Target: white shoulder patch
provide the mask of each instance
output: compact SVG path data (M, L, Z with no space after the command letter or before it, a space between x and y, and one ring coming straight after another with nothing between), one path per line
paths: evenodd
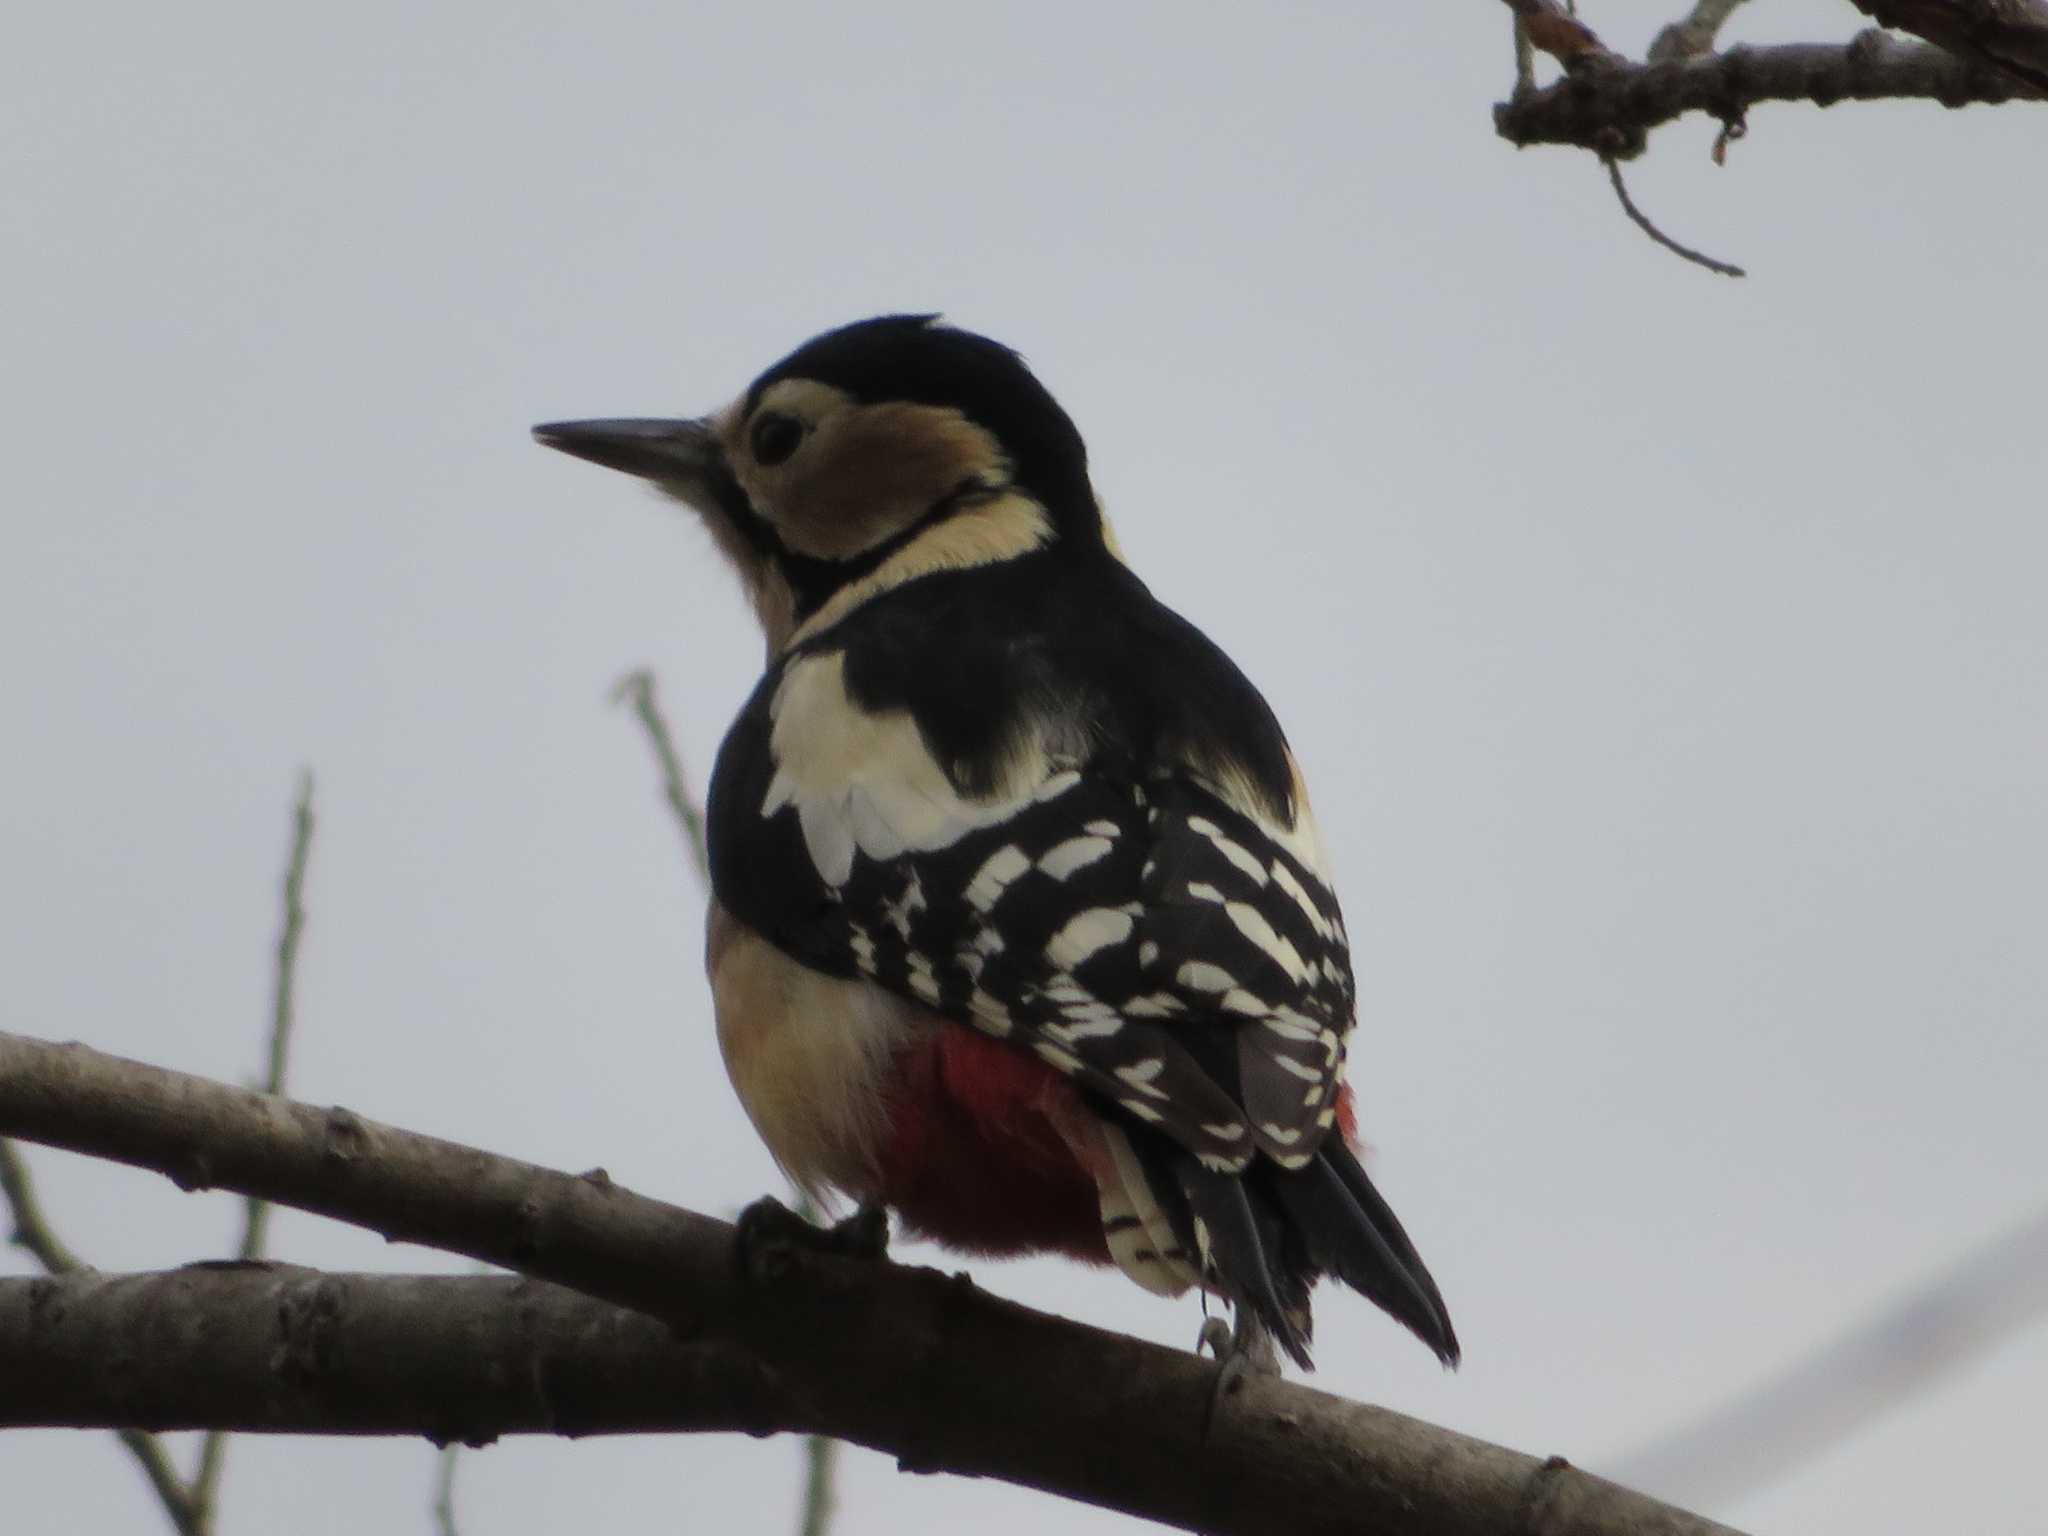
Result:
M1061 792L1079 780L1076 773L1053 773L1041 746L1031 742L1014 755L1004 784L987 801L963 798L926 748L913 718L906 711L868 712L848 697L842 652L828 652L802 658L789 666L772 700L770 742L775 770L759 812L764 818L794 805L810 857L822 880L837 888L849 879L857 853L879 861L946 848L971 832L1002 823L1033 798ZM1010 872L991 872L996 891Z

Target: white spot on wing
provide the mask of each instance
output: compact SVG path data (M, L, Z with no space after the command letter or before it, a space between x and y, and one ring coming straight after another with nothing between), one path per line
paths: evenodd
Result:
M1206 837L1229 862L1252 880L1255 885L1263 887L1269 878L1265 869L1249 851L1230 837L1215 823L1204 817L1190 817L1187 823L1190 829Z
M1058 1023L1047 1022L1041 1026L1042 1033L1048 1038L1062 1044L1072 1044L1080 1040L1113 1037L1121 1030L1122 1022L1114 1010L1104 1008L1101 1015Z
M1037 803L1049 801L1065 793L1080 782L1081 774L1076 770L1066 770L1052 775L1039 784L1032 794L1032 800Z
M1279 1053L1272 1053L1267 1058L1286 1071L1320 1088L1322 1074L1317 1068L1302 1063L1289 1056Z
M1040 990L1040 998L1065 1010L1086 1006L1096 1001L1094 994L1080 984L1070 973L1060 972L1048 980Z
M1033 1049L1042 1059L1062 1072L1075 1073L1081 1070L1082 1062L1077 1056L1055 1044L1043 1040L1032 1042Z
M969 1008L975 1022L986 1032L999 1038L1008 1036L1012 1032L1013 1022L1007 1006L999 999L977 986L969 999Z
M1129 1066L1117 1068L1115 1075L1128 1086L1153 1097L1163 1099L1168 1097L1165 1091L1155 1086L1155 1081L1162 1072L1165 1064L1163 1058L1153 1057Z
M899 899L894 902L883 902L882 919L894 928L907 944L911 938L912 920L916 912L926 909L927 905L918 875L913 870Z
M1316 1042L1322 1040L1326 1032L1323 1025L1291 1008L1282 1005L1273 1009L1263 1021L1265 1027L1286 1039L1304 1042Z
M1038 867L1044 873L1056 879L1065 880L1076 871L1102 858L1111 851L1112 843L1108 838L1100 836L1084 836L1069 839L1058 844L1038 861Z
M979 911L986 912L994 906L1007 886L1030 867L1031 862L1021 849L1013 845L1006 845L989 856L969 882L965 894L969 903Z
M1180 967L1176 977L1178 984L1191 990L1202 992L1226 992L1236 986L1235 979L1220 966L1204 961L1188 961Z
M1093 908L1070 919L1048 943L1045 952L1047 960L1069 971L1106 947L1126 941L1133 930L1133 919L1127 914L1109 908Z
M1184 1012L1186 1005L1181 999L1169 993L1155 992L1130 999L1123 1006L1123 1013L1133 1017L1168 1017Z
M1327 939L1332 938L1332 925L1319 904L1293 874L1284 860L1276 858L1272 862L1270 871L1274 883L1289 895L1302 910L1318 936Z
M1292 943L1274 930L1271 924L1257 908L1245 902L1228 902L1225 907L1226 914L1242 934L1271 958L1297 984L1305 983L1310 973L1309 969Z

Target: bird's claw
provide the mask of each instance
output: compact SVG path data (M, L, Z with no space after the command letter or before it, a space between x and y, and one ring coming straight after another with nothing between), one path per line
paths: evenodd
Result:
M1222 1401L1240 1387L1246 1379L1256 1376L1278 1376L1280 1372L1273 1336L1243 1307L1238 1307L1235 1327L1218 1317L1205 1318L1197 1339L1196 1353L1213 1352L1220 1365L1205 1411L1203 1433L1206 1440Z
M743 1208L736 1223L734 1246L742 1274L752 1283L770 1283L788 1273L792 1254L805 1252L879 1261L887 1253L888 1217L880 1205L863 1205L852 1215L826 1228L811 1222L772 1197L764 1197Z

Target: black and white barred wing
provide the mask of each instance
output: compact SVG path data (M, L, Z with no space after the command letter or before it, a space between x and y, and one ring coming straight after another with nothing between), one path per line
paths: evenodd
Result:
M1261 1150L1288 1169L1307 1165L1332 1122L1353 984L1336 905L1294 836L1276 830L1188 771L1135 782L1057 760L1027 740L986 796L961 794L905 712L868 713L846 698L838 657L825 653L793 664L776 694L763 818L795 817L812 873L828 894L823 915L845 949L841 965L1035 1054L1223 1172L1241 1172Z

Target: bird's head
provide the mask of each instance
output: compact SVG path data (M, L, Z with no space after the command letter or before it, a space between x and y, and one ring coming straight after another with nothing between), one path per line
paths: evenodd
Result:
M923 314L863 320L816 337L761 374L736 401L710 416L690 419L617 418L548 423L533 430L546 446L646 479L699 512L742 576L774 651L802 624L864 583L887 585L924 571L1009 559L1049 545L1101 546L1105 532L1088 477L1084 444L1068 415L1011 349Z

